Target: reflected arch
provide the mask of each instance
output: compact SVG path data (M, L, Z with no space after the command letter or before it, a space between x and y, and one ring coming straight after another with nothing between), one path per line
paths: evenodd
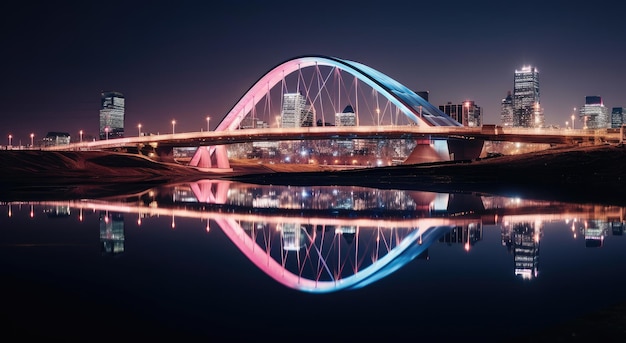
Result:
M305 278L288 270L277 261L272 258L268 253L246 234L238 222L229 218L215 218L214 220L228 237L247 258L268 276L287 287L303 292L319 294L358 289L369 285L397 271L423 253L435 242L454 227L449 225L443 225L429 226L425 229L417 229L406 237L386 255L357 273L348 277L329 281L316 280Z

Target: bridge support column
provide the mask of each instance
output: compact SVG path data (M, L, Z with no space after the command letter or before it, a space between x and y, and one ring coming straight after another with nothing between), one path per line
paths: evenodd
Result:
M450 155L445 140L431 140L429 137L424 139L420 139L416 141L417 145L406 159L403 164L413 164L435 162L450 161Z
M474 139L469 139L449 138L447 141L448 148L451 156L451 160L472 160L480 157L484 144L484 140Z
M200 168L211 168L230 169L230 165L228 159L226 147L222 145L218 146L202 146L197 149L196 152L190 161L188 165Z

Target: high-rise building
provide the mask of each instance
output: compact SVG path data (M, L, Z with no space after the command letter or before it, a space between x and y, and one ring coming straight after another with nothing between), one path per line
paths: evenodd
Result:
M507 96L501 100L501 122L503 127L512 127L514 124L514 115L513 98L511 92L512 91L508 91Z
M449 102L445 105L438 106L439 110L445 113L464 126L473 127L480 127L482 124L482 109L476 105L474 101L468 100L460 104L453 104Z
M456 121L465 125L463 121L463 105L461 104L451 104L453 103L448 101L446 105L440 105L438 106L439 110L440 110L448 115L453 119Z
M353 108L351 105L347 105L343 111L343 112L335 114L335 125L338 126L355 126L356 124L356 116Z
M286 128L305 127L309 127L313 126L314 118L315 115L313 106L308 105L305 97L299 93L285 93L283 96L283 101L281 115L281 127Z
M580 119L583 124L583 129L593 129L606 128L610 126L608 110L603 104L602 98L599 96L585 96L585 105L579 109L579 115Z
M613 107L611 113L611 128L619 128L624 124L626 124L626 118L624 117L626 110L624 107Z
M463 103L465 109L467 113L467 126L472 127L478 127L482 126L482 111L481 107L477 106L474 101L468 100Z
M125 99L122 93L116 92L101 92L101 107L99 115L99 138L102 140L112 138L119 138L124 137L124 119Z
M513 116L513 126L520 127L543 127L545 122L542 109L540 105L540 97L538 71L535 67L529 66L525 66L520 70L515 70L514 79L513 104L514 111Z

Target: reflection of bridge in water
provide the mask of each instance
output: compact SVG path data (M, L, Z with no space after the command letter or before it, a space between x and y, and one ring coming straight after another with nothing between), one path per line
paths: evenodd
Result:
M213 180L195 182L154 189L144 193L112 199L46 202L40 204L51 207L66 207L112 213L136 213L138 221L151 216L171 216L173 229L177 218L196 218L205 223L208 231L211 219L248 259L272 278L289 287L309 292L326 292L363 287L393 272L419 256L427 256L429 247L435 242L459 243L467 250L481 239L483 225L501 225L503 229L503 242L513 251L517 274L531 279L537 274L539 245L543 223L557 220L570 221L586 235L597 235L601 228L617 222L623 229L624 208L557 203L462 194L441 194L417 191L382 190L359 187L337 187L327 186L311 187L263 186Z
M162 160L173 160L173 147L196 147L195 152L188 164L195 167L230 169L229 154L225 146L241 143L259 144L258 149L266 149L269 155L294 152L293 148L282 148L276 142L316 140L322 142L314 146L302 146L302 152L320 157L305 159L321 164L333 157L350 156L356 151L366 151L378 158L385 156L388 163L375 163L371 166L386 165L394 160L409 163L470 159L479 157L484 141L575 145L589 144L620 143L625 130L562 130L538 128L507 128L485 125L478 119L474 120L474 110L468 107L457 117L451 117L419 95L383 73L358 62L327 56L300 56L277 65L260 78L239 100L212 131L201 132L174 133L174 126L171 134L142 135L139 129L138 136L70 144L44 148L52 150L111 149L137 152ZM380 143L386 140L399 140L399 144L383 151ZM374 140L374 144L367 144L362 140Z

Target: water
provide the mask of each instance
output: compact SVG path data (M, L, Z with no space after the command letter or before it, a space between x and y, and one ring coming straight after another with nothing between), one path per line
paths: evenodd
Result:
M626 276L626 238L624 232L624 208L604 205L560 203L474 194L452 194L353 187L301 187L248 185L234 182L204 180L196 183L171 185L113 198L66 201L5 202L0 209L0 250L3 328L11 336L89 340L104 339L230 339L243 338L288 340L373 339L508 341L626 300L622 289Z

